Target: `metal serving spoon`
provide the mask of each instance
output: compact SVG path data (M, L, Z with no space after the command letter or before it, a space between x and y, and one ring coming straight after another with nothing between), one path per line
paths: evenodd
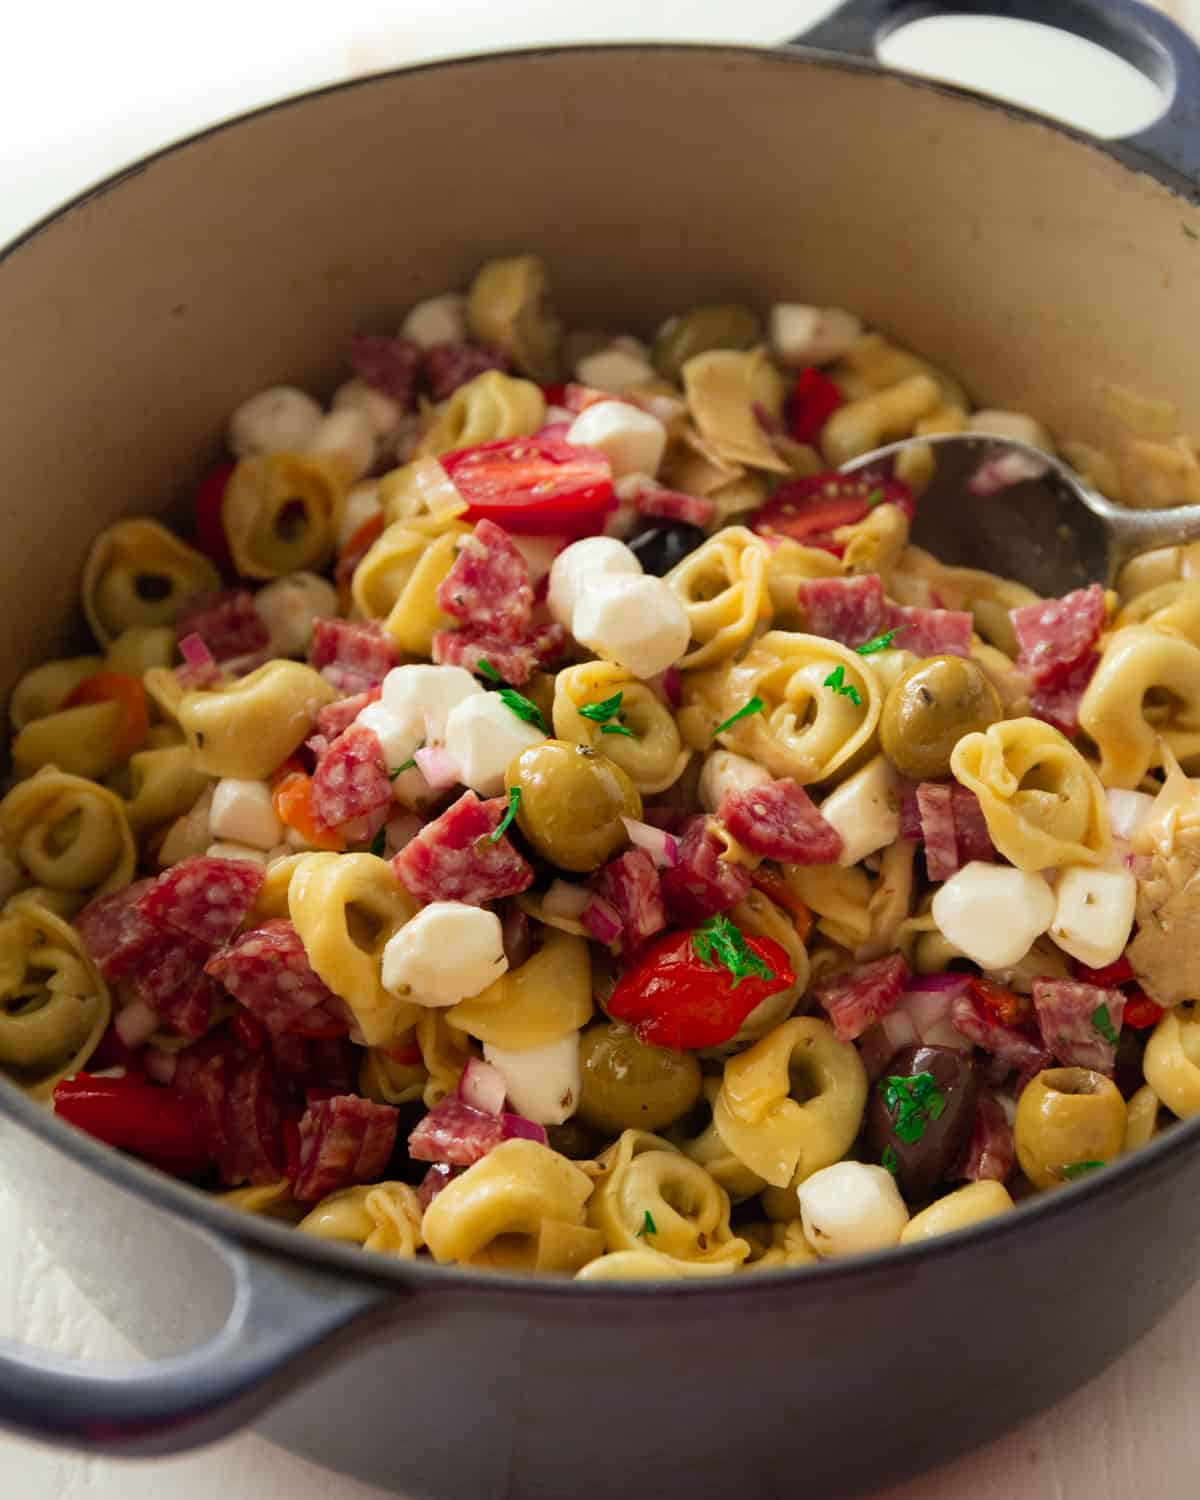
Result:
M905 440L881 447L840 467L845 475L883 465L914 444L930 444L936 447L936 470L917 507L911 540L947 564L982 569L1017 579L1044 597L1056 596L1098 580L1112 586L1125 562L1149 549L1200 540L1200 504L1146 511L1118 505L1085 484L1069 465L1028 444L979 433L953 433Z

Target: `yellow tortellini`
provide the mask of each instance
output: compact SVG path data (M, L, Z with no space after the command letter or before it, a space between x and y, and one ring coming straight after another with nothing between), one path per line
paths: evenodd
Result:
M191 749L183 742L161 748L143 750L131 756L128 769L129 789L126 810L132 830L140 836L187 813L209 784L209 778L193 766Z
M358 1037L366 1046L389 1045L398 1033L417 1022L419 1008L383 989L380 968L382 950L387 942L414 913L414 905L387 862L375 855L318 853L306 856L292 872L288 889L288 911L314 971L348 1007Z
M0 834L35 883L57 891L102 894L131 882L137 855L122 799L98 783L48 767L13 788L0 803Z
M424 1244L421 1229L422 1211L414 1188L399 1182L383 1182L362 1186L354 1186L334 1192L320 1201L298 1224L299 1231L321 1238L357 1244L370 1251L402 1259L413 1259Z
M869 940L871 933L870 905L873 893L871 877L861 866L801 866L787 865L784 872L787 885L813 912L817 929L822 935L851 952Z
M598 750L625 771L643 797L661 793L677 781L687 765L691 753L685 749L672 711L652 690L614 663L594 661L561 670L555 678L552 716L555 737ZM616 721L630 731L629 735L603 734L601 724L579 712L581 708L611 700L618 692L621 697Z
M818 1264L820 1258L804 1236L802 1225L798 1218L789 1221L757 1224L742 1230L751 1246L751 1259L747 1264L750 1269L777 1269Z
M436 457L456 450L533 434L543 425L546 408L545 399L539 387L531 381L506 375L495 369L477 376L461 386L437 408L433 424L420 440L416 452L418 458Z
M1200 755L1200 646L1188 638L1147 625L1128 625L1109 636L1099 664L1079 704L1079 720L1082 730L1094 741L1100 754L1100 779L1106 787L1135 788L1151 768L1162 765L1162 745L1166 745L1181 762Z
M1193 1004L1169 1009L1156 1026L1145 1051L1143 1069L1147 1083L1159 1100L1178 1118L1189 1119L1200 1116L1200 1019Z
M767 586L769 543L744 527L725 527L711 537L667 574L665 580L686 607L694 646L677 662L680 669L700 668L728 658L745 645L755 628L772 615L771 595Z
M466 314L471 333L485 345L510 355L519 369L541 384L557 379L557 353L563 326L551 307L548 275L540 256L527 255L489 260L478 270L468 293Z
M366 1049L359 1070L359 1087L364 1096L376 1102L395 1106L423 1099L431 1076L422 1059L414 1030L410 1044L417 1054L415 1061L399 1061L393 1054L396 1050L395 1045L386 1050L376 1047ZM407 1033L396 1039L401 1046L406 1041Z
M592 1015L592 982L588 943L583 939L548 927L544 930L542 946L518 968L509 971L477 995L446 1010L447 1024L504 1050L524 1051L554 1042L584 1026Z
M714 729L758 698L763 706L724 728L717 737L723 746L759 763L777 778L792 777L803 786L826 779L872 742L882 709L882 695L876 675L863 657L834 641L806 634L772 631L763 636L733 665L696 674L685 681L684 703L701 711L697 742L707 748Z
M15 738L12 745L14 768L23 776L50 765L74 775L94 780L103 780L120 765L123 759L118 741L121 730L121 705L113 699L56 710L29 722Z
M194 768L210 776L266 780L312 732L319 708L339 697L337 691L312 667L290 660L276 659L235 681L207 691L184 692L178 703L178 722L186 736Z
M576 1274L575 1280L587 1282L604 1282L638 1280L678 1280L728 1275L740 1269L738 1263L731 1259L720 1261L688 1261L676 1259L651 1249L645 1249L604 1254L586 1264Z
M470 527L449 519L441 533L433 536L399 521L388 527L373 544L355 570L352 582L352 595L356 609L363 617L380 619L401 650L416 655L429 656L435 631L451 628L456 622L442 611L436 600L436 591L454 564L459 539L470 534Z
M106 648L128 628L171 625L185 601L196 594L219 590L222 581L212 563L157 522L146 519L132 519L116 523L100 534L89 551L82 580L82 603L89 627L98 642Z
M811 1017L789 1019L749 1049L726 1062L721 1089L714 1104L714 1119L721 1136L738 1158L770 1184L780 1188L798 1184L814 1172L844 1157L859 1132L867 1096L868 1076L855 1046L838 1041L829 1022Z
M84 951L74 928L26 894L12 899L0 914L0 1068L17 1084L36 1097L47 1098L58 1080L75 1072L91 1054L109 1022L112 1006L108 987Z
M822 451L831 466L836 468L887 443L913 435L919 422L939 409L942 398L937 382L926 374L915 374L892 385L850 401L832 414L822 431L821 440Z
M332 556L350 476L337 458L278 453L241 458L228 482L222 506L222 522L237 572L248 579L271 579L302 570L321 568Z
M446 1012L441 1009L423 1010L416 1022L415 1032L426 1076L421 1096L426 1107L430 1108L457 1088L467 1062L471 1057L479 1055L479 1050L465 1033L448 1025Z
M305 1215L305 1207L296 1202L291 1193L291 1184L286 1178L273 1183L249 1186L217 1193L217 1199L226 1205L242 1212L278 1219L295 1224Z
M440 462L435 458L425 458L412 461L382 476L378 483L378 496L384 519L387 525L403 522L411 529L437 535L452 521L461 517L468 508Z
M118 672L141 678L148 669L171 667L177 658L176 635L174 629L168 626L136 625L124 630L110 645L105 657L103 671Z
M682 378L690 413L707 446L725 463L785 474L790 468L771 443L758 418L756 405L777 416L782 409L783 383L763 347L747 352L722 349L695 355L683 365Z
M999 852L1019 869L1029 871L1080 864L1099 864L1107 857L1112 843L1104 787L1081 754L1057 729L1037 719L1025 718L994 723L986 732L969 734L960 739L950 758L954 778L977 795L992 841Z
M94 654L49 661L26 673L18 682L12 693L8 707L10 727L19 732L34 721L55 713L80 683L105 669L105 659Z
M679 1126L671 1126L669 1138L690 1159L700 1165L729 1195L732 1202L737 1203L752 1197L766 1186L765 1181L742 1162L730 1149L721 1136L712 1115L712 1107L720 1087L720 1079L709 1077L704 1080L703 1092L708 1114L707 1122L695 1135L689 1135Z
M838 559L825 549L807 547L791 538L772 537L767 553L767 586L776 628L803 631L807 622L798 603L799 583L809 580L841 576L843 570Z
M928 552L910 545L889 577L888 592L902 605L969 610L979 635L1012 658L1018 654L1018 645L1010 616L1012 609L1039 602L1038 594L1018 582L990 572L945 564Z

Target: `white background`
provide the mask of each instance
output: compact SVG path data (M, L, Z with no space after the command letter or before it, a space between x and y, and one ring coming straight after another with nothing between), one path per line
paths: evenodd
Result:
M366 71L489 47L625 37L778 41L831 9L828 0L606 0L603 8L573 0L327 0L202 0L188 6L161 0L31 0L16 16L13 0L4 8L0 64L0 242L83 186L168 140L257 103ZM1200 1490L1200 1426L1194 1412L1200 1364L1200 1287L1155 1334L1083 1392L980 1454L927 1478L882 1492L874 1500L1047 1500L1194 1500ZM0 1495L22 1500L205 1500L220 1494L236 1500L383 1500L382 1492L341 1480L248 1434L188 1458L134 1465L61 1456L0 1436ZM897 38L887 60L947 73L1068 116L1107 135L1137 125L1151 108L1148 89L1117 67L1100 65L1077 46L973 34L959 26L932 37ZM92 1357L118 1357L132 1352L44 1250L28 1213L5 1191L0 1163L0 1332ZM1200 0L1178 0L1162 7L1200 30ZM1147 1260L1153 1257L1155 1235L1170 1226L1147 1226ZM102 1253L103 1225L96 1225L97 1252Z

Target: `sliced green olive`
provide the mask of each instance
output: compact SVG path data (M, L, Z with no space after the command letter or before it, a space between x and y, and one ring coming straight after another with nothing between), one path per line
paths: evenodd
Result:
M966 734L985 730L1004 716L998 693L980 667L972 660L951 655L922 659L902 674L887 694L880 723L880 742L887 759L903 774L918 780L935 779L949 775L951 755L957 742Z
M1100 1073L1082 1068L1060 1068L1041 1071L1025 1088L1018 1103L1014 1128L1016 1152L1022 1171L1034 1186L1043 1189L1061 1184L1116 1157L1123 1150L1128 1110L1114 1082Z
M629 1128L658 1131L692 1110L701 1093L701 1069L694 1054L642 1044L633 1033L621 1025L601 1023L587 1029L581 1039L582 1082L577 1117L606 1136L614 1136Z
M506 789L520 788L517 821L521 831L540 855L562 869L579 872L595 870L628 841L621 817L641 818L641 798L629 775L605 756L588 747L550 738L522 752L507 766Z
M718 349L742 350L754 347L762 338L761 319L750 309L740 304L722 304L698 308L671 320L658 335L653 352L653 362L659 374L676 385L680 382L683 365L695 355Z

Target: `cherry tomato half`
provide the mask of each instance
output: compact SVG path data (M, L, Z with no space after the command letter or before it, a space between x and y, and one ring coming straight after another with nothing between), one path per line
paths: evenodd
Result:
M854 475L846 476L830 472L787 481L778 487L770 500L754 514L750 525L755 532L791 538L806 545L819 547L841 556L846 544L834 541L834 534L840 527L858 524L879 504L897 504L911 521L916 504L908 486L897 480L872 476Z
M101 672L80 682L63 703L64 709L110 701L117 704L119 711L112 752L120 759L126 759L144 744L149 732L149 714L147 696L141 680L134 675L118 672Z
M1165 1013L1165 1009L1154 1001L1138 987L1128 992L1127 999L1122 1019L1122 1024L1136 1030L1145 1030L1155 1026Z
M568 444L559 437L540 435L489 443L443 455L441 463L469 507L467 520L491 519L512 533L534 535L559 533L580 536L598 532L614 503L611 464L600 450Z

